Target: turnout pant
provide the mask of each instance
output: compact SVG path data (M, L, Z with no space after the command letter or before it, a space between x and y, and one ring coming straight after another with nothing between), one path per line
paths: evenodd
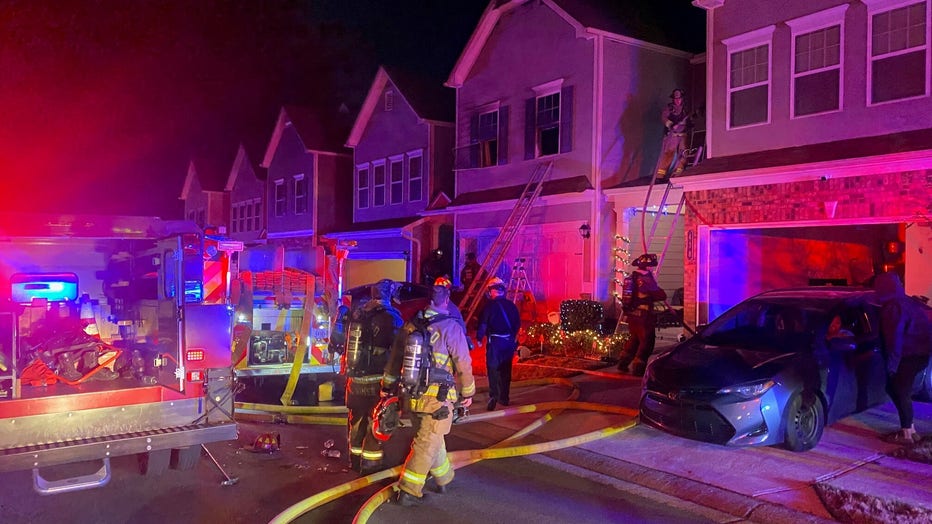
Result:
M630 337L626 343L619 362L619 368L637 365L642 370L654 349L656 337L656 316L645 310L637 310L628 314L626 319L629 327Z
M351 468L359 471L381 467L383 456L382 443L372 433L372 412L379 400L379 391L380 385L378 381L362 384L357 382L357 378L350 378L347 384L346 404L348 411L347 423L348 435L348 444Z
M422 497L428 474L434 477L438 486L448 485L454 478L454 470L448 458L445 443L445 436L451 431L453 405L448 401L442 403L432 396L423 406L424 411L412 412L412 423L416 433L398 483L399 489L417 497ZM443 420L435 420L431 414L445 405L449 412Z
M511 338L499 337L489 337L486 352L486 360L489 385L489 397L504 405L510 404L510 386L512 374L512 365L516 347Z
M666 176L674 161L676 162L673 168L673 175L677 175L681 174L685 166L686 161L685 152L685 134L671 132L664 136L662 144L662 150L657 165L656 174L660 177Z

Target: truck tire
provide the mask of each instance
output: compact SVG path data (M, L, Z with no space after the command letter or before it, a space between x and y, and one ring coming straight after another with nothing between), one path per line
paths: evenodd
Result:
M152 477L161 475L168 469L171 457L171 449L164 449L162 450L155 450L144 453L137 454L140 473L147 477Z
M188 446L184 448L178 448L171 450L171 459L170 464L171 468L183 471L188 471L194 469L199 461L201 456L201 444Z

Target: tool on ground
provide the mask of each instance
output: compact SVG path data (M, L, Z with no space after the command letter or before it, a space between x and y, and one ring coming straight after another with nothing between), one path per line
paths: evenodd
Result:
M220 486L232 486L238 483L239 480L238 477L230 477L227 473L204 444L201 444L201 446L211 460L224 476L226 480L222 481Z

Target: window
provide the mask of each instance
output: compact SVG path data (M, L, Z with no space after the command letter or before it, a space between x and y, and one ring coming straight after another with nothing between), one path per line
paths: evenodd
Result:
M240 231L238 222L239 210L239 204L233 204L231 211L231 232L236 233Z
M404 192L404 178L402 157L400 157L391 159L390 168L390 204L400 204L403 202Z
M928 91L928 72L927 68L929 43L927 39L928 13L927 2L923 1L912 3L883 11L877 11L888 6L893 2L882 0L865 0L870 14L869 28L870 76L868 99L870 104L899 100L926 95Z
M253 230L261 230L263 222L262 217L262 201L258 199L253 202L253 215L254 219Z
M843 28L844 14L849 5L845 4L786 22L792 28L793 62L793 70L791 90L793 102L793 117L837 111L841 108L841 85Z
M389 111L393 111L393 90L387 90L384 95L384 111L388 112Z
M770 119L770 54L772 34L775 26L768 27L742 35L723 40L729 52L728 57L728 125L729 129L757 124L768 123Z
M416 154L409 154L408 161L408 198L409 202L416 202L422 200L423 187L422 156L420 152Z
M246 215L244 231L249 231L253 230L252 204L248 203L244 207L244 214Z
M303 214L307 212L307 181L304 175L300 174L295 176L293 180L294 188L293 194L294 196L294 208L295 214Z
M373 164L373 206L383 206L385 203L385 191L386 187L385 168L384 162L382 162Z
M286 191L283 178L278 180L274 181L274 192L275 212L275 216L278 217L284 216L286 211Z
M533 88L537 97L527 100L525 114L526 118L525 135L525 159L529 159L572 151L572 116L573 86L562 86L563 79Z
M496 110L480 114L478 120L477 137L479 145L479 167L486 167L493 166L498 164L498 156L499 112Z
M559 126L560 108L560 93L553 93L548 95L537 97L536 102L536 136L537 156L543 156L557 154L559 151L559 146L560 130Z
M369 207L370 199L370 188L369 171L368 166L357 166L356 179L357 209L365 209Z

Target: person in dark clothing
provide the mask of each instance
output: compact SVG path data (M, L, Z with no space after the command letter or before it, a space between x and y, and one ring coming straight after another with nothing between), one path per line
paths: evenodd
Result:
M900 430L889 437L891 441L900 444L914 444L920 440L913 422L914 414L911 396L913 384L917 375L928 366L932 344L932 324L918 301L906 296L902 283L896 273L888 272L877 276L874 283L876 302L881 305L880 332L888 379L886 389L897 410L900 423Z
M396 284L392 280L384 279L372 286L372 299L353 312L346 331L345 350L343 356L346 379L346 406L348 410L347 426L351 468L363 474L367 474L380 468L383 460L382 442L373 435L371 420L373 409L380 400L380 383L396 334L403 324L401 314L391 303Z
M466 254L466 261L460 273L460 282L463 288L467 290L474 280L479 274L481 268L479 263L477 261L476 253L471 252Z
M494 410L498 402L507 407L510 402L510 388L513 360L517 346L517 337L520 327L520 316L517 306L506 298L506 286L500 278L494 277L487 282L487 288L489 299L478 316L477 340L481 345L486 337L486 361L489 384L489 400L487 406L488 410Z
M657 266L657 257L653 254L645 254L637 258L633 263L637 268L623 281L622 306L630 334L619 359L618 370L637 376L643 376L647 361L655 348L657 316L654 310L654 302L666 300L667 296L664 290L660 288L649 268Z
M425 260L422 266L422 270L423 278L422 283L429 286L433 284L437 278L449 275L450 271L442 249L433 249Z

